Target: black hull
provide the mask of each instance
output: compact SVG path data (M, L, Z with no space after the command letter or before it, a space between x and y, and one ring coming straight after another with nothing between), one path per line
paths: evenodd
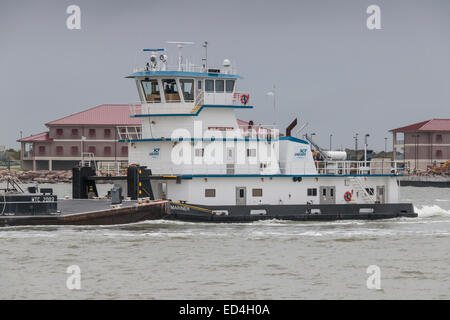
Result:
M109 204L102 201L94 200L67 200L64 205L68 207L66 213L49 215L16 215L0 216L0 227L12 226L49 225L113 225L134 223L147 220L163 219L170 214L170 206L167 201L163 201L140 205L134 204L117 208L111 208Z
M173 203L171 205L171 214L165 219L193 222L248 222L273 219L299 221L321 221L344 220L366 220L385 219L403 217L417 217L412 204L408 203L384 204L340 204L318 205L266 205L244 206L220 206L188 205ZM266 214L251 214L251 210L265 210ZM218 211L223 210L229 211L227 215L220 212L214 213Z

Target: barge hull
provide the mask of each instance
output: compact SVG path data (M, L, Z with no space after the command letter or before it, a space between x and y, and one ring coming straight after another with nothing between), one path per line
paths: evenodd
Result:
M142 204L133 203L120 207L113 208L105 202L99 203L99 200L61 200L63 210L61 214L47 215L36 215L26 216L14 215L0 216L0 226L52 225L112 225L134 223L147 220L154 220L166 218L170 213L170 206L168 201L161 201Z
M225 206L209 206L189 204L171 203L171 214L165 219L193 222L249 222L261 220L269 220L273 219L299 221L322 221L345 220L368 220L385 219L403 217L417 217L412 203L384 204L341 204L319 205L291 205Z

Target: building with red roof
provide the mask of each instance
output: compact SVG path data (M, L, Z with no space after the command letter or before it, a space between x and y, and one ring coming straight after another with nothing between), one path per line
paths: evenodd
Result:
M403 153L404 160L412 170L426 170L429 165L439 165L450 159L450 119L432 119L426 121L420 122L390 130L393 134L393 145L394 155L398 152ZM399 139L399 135L403 135L403 140Z
M110 163L114 166L127 164L128 158L128 145L124 142L118 142L120 131L132 127L135 131L141 124L139 118L130 117L132 112L128 105L110 104L101 105L46 123L48 131L26 137L18 140L21 144L21 155L22 168L26 170L67 170L79 164L82 159L94 159L98 162Z

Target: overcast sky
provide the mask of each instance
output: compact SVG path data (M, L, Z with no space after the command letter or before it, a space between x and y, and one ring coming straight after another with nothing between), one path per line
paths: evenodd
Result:
M139 100L134 82L125 78L136 64L145 65L145 58L140 49L151 47L166 47L174 60L177 52L173 45L165 44L166 40L193 41L196 45L185 49L185 56L195 63L201 64L201 44L205 40L209 41L208 64L220 64L226 57L236 62L239 74L246 78L239 83L240 88L251 92L253 110L239 111L238 116L242 119L264 124L272 123L274 116L271 99L264 95L276 84L279 125L284 129L294 117L299 117L299 124L309 123L305 132L315 132L319 143L328 148L330 133L335 147L354 147L354 133L370 134L369 147L379 150L384 149L384 137L390 137L389 129L433 118L450 118L450 1L372 0L236 1L232 0L170 1L102 1L96 0L40 1L0 0L0 144L17 148L20 131L26 136L44 131L46 122L104 103L127 103ZM66 8L72 4L81 6L81 30L68 30L66 26ZM381 30L370 30L366 27L367 7L373 3L381 7Z

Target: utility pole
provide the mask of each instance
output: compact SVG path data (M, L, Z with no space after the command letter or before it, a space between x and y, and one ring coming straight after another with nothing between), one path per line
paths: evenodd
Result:
M330 146L329 150L332 151L332 138L333 134L330 134Z

